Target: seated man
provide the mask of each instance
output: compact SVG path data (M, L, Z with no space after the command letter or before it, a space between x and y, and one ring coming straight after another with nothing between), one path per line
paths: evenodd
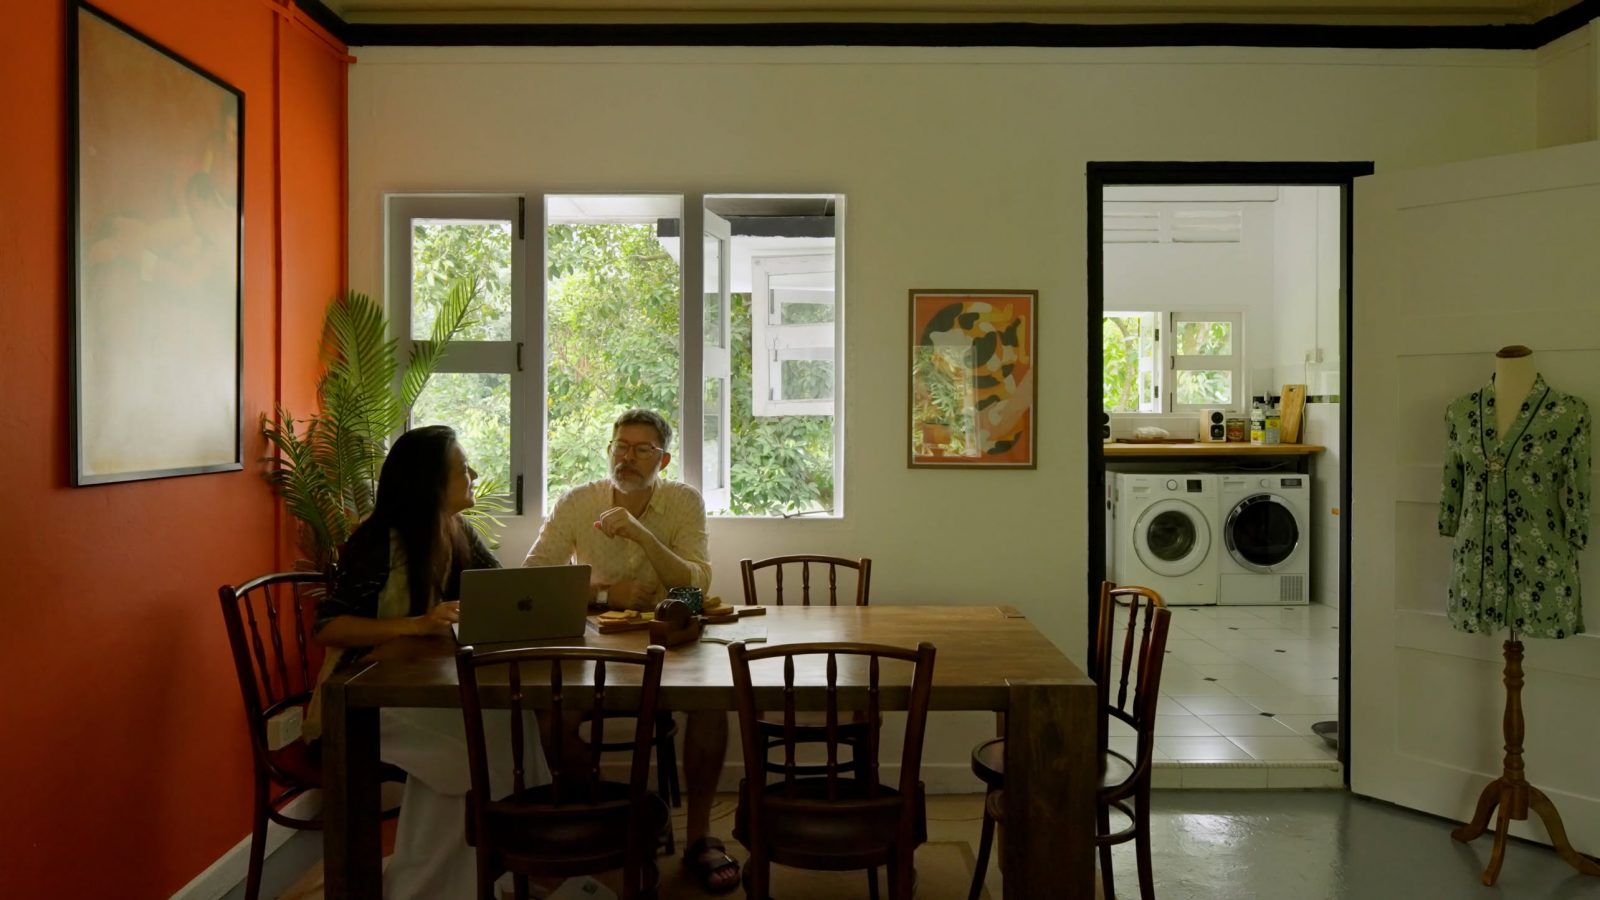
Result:
M581 564L590 565L592 600L615 609L652 610L671 587L689 586L707 590L711 582L703 498L690 486L658 478L670 461L671 426L656 412L632 408L617 418L608 448L611 478L574 487L561 497L546 520L524 564L530 566ZM739 883L739 864L725 853L723 842L709 835L710 811L727 747L727 715L720 711L688 712L685 733L684 764L688 803L686 865L713 893L733 890Z

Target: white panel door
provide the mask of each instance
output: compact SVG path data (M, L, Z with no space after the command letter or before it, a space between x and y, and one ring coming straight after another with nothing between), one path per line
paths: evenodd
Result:
M1354 195L1352 579L1352 787L1356 792L1460 821L1469 820L1481 788L1502 771L1502 636L1458 634L1445 617L1451 544L1436 532L1447 403L1488 383L1498 347L1527 344L1549 384L1600 407L1600 145L1592 143L1358 179ZM1528 780L1552 799L1577 850L1600 853L1600 633L1600 543L1599 539L1580 555L1588 633L1563 640L1526 640L1526 759ZM1545 843L1549 839L1536 818L1513 826L1513 833Z

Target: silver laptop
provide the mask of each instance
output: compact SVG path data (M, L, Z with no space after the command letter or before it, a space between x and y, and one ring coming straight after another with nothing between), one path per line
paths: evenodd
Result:
M587 612L590 567L586 565L525 567L466 570L462 572L460 590L460 621L454 626L457 640L461 645L499 644L583 637Z

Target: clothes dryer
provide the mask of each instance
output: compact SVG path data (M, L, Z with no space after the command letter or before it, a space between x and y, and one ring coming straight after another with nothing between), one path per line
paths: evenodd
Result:
M1303 605L1310 601L1311 513L1309 475L1248 475L1220 474L1221 548L1219 555L1219 605Z
M1119 473L1116 478L1114 579L1119 584L1147 586L1159 593L1167 605L1208 605L1217 603L1217 559L1214 550L1218 542L1214 527L1218 500L1216 475L1200 473L1168 474Z

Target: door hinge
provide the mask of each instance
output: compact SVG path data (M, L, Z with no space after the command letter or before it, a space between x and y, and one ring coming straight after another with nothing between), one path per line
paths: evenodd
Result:
M517 239L521 240L525 239L526 197L518 197L517 230Z
M515 514L519 516L523 514L523 498L524 476L520 475L516 475L514 493L514 504Z

